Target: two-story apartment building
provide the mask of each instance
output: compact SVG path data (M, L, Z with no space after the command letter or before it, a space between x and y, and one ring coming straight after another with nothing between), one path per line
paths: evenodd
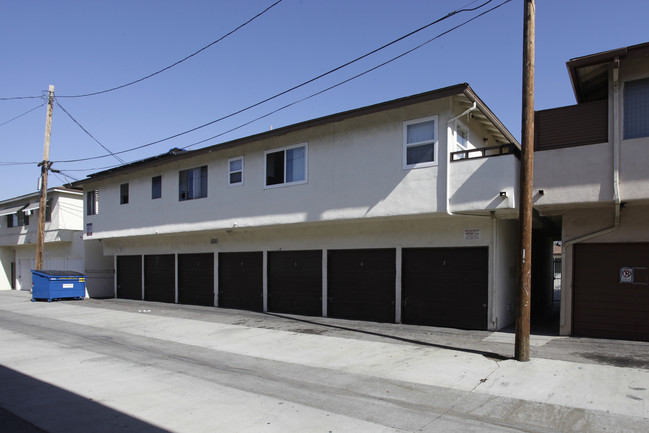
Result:
M31 270L34 269L38 231L39 193L33 193L0 202L0 290L12 289L29 291L32 287ZM83 217L82 210L83 196L81 191L63 188L50 188L48 192L45 223L44 252L43 264L45 269L55 269L84 272L84 244L82 239Z
M467 84L462 84L315 119L194 151L173 150L165 154L94 174L74 185L84 188L85 240L101 244L105 256L113 259L116 274L114 292L117 297L331 317L481 329L499 329L514 322L519 147L516 140Z
M649 43L646 43L572 59L567 64L578 105L536 112L535 191L534 206L541 214L554 220L561 229L563 265L562 280L561 333L600 337L649 340Z

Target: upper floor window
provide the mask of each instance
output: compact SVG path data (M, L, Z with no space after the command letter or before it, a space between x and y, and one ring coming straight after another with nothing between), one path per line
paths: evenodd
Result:
M308 153L307 145L306 143L280 149L264 152L266 161L265 170L265 184L267 187L293 184L301 184L307 182L307 161Z
M9 228L14 227L25 226L29 225L29 215L21 210L17 212L7 215L7 227Z
M86 215L93 215L98 214L98 190L94 190L86 192Z
M195 168L179 171L179 200L182 201L207 197L207 165Z
M243 176L244 162L243 157L236 157L228 160L228 179L229 185L243 185Z
M120 185L120 204L128 204L129 202L129 183L125 183Z
M624 139L629 139L649 136L649 78L625 82L624 87Z
M437 164L437 116L428 117L404 122L403 127L403 152L404 168L411 168L428 166Z
M160 175L158 176L152 177L151 182L151 198L153 199L157 199L161 198L162 192L162 180Z

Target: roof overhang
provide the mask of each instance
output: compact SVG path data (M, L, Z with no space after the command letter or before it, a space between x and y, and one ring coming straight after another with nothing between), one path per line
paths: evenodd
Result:
M649 55L649 42L637 45L631 46L598 53L572 59L566 63L577 102L581 103L604 99L608 97L608 76L610 64L617 59L645 56Z

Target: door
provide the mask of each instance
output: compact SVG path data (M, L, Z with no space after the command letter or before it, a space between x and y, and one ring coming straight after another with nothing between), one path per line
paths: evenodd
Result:
M219 253L218 259L219 277L219 305L220 307L259 311L263 310L263 252L237 252L235 253Z
M117 298L141 300L142 298L142 257L139 255L131 255L127 256L116 256L116 262Z
M649 341L649 243L601 243L599 244L578 244L574 246L573 334L591 337Z
M268 253L268 309L273 312L303 315L322 316L322 251L313 251L274 251Z
M410 324L483 330L487 329L488 263L488 247L472 247L470 248L404 248L402 252L402 322Z
M178 254L178 293L179 303L184 304L210 306L214 306L214 253L200 253L196 254Z
M395 323L395 289L396 267L396 249L356 249L354 250L328 250L328 316L338 318Z
M164 255L148 255L144 256L144 268L145 300L170 303L175 303L175 254L166 254Z

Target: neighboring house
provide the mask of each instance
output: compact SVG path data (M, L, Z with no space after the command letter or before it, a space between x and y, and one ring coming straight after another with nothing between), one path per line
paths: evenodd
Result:
M48 189L44 234L43 269L68 270L86 273L88 268L88 291L91 296L101 297L101 284L111 286L113 278L111 266L102 268L100 264L106 260L99 254L95 254L95 259L86 250L92 246L85 244L82 237L83 231L83 195L80 190L58 187ZM35 267L36 246L38 239L39 192L0 201L0 290L17 290L32 291L32 271ZM93 268L93 263L98 266Z
M104 255L114 261L116 272L114 291L116 297L330 317L480 329L499 329L514 322L519 144L466 83L336 114L193 151L172 150L168 153L95 174L75 184L85 191L85 240L101 246Z
M1 201L0 204L0 259L2 263L2 272L0 272L0 288L30 291L32 287L31 271L35 266L36 247L38 235L39 192ZM43 261L43 269L55 269L84 272L82 229L83 225L82 205L83 199L81 191L63 188L53 188L48 190L45 223Z
M567 64L578 105L536 112L536 141L534 191L534 208L561 228L562 252L561 333L595 337L649 340L649 43L571 59Z

